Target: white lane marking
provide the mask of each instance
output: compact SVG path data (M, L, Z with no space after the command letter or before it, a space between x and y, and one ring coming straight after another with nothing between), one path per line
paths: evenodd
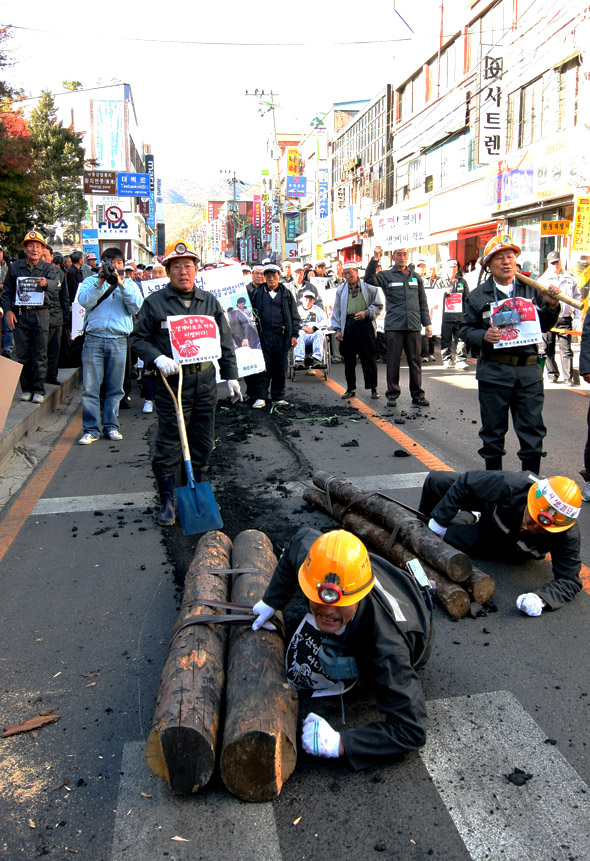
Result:
M454 371L452 376L435 376L429 377L429 381L434 380L451 385L451 386L463 389L477 390L478 386L478 383L474 376L470 376L468 372ZM475 365L473 365L473 370L475 370Z
M555 746L545 742L546 735L510 692L500 691L428 702L429 728L427 744L420 754L448 811L474 861L488 861L501 858L505 861L542 861L587 858L590 841L590 793L587 786ZM513 785L506 778L516 767L534 776L522 786Z
M45 498L38 501L30 515L40 515L84 512L98 510L113 510L121 508L139 508L155 504L155 490L145 492L135 492L88 496L53 498Z
M112 849L110 861L143 861L162 857L166 854L177 861L193 861L197 858L222 859L239 859L243 861L282 861L272 803L254 804L240 801L225 791L204 791L188 798L173 795L165 782L156 777L149 771L144 758L145 742L137 741L124 744L121 770L124 774L120 781ZM189 843L172 841L173 836L185 838ZM152 797L141 797L142 792Z

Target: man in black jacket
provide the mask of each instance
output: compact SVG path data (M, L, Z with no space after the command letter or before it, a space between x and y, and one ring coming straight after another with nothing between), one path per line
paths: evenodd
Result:
M303 726L303 746L308 754L330 758L345 757L355 771L379 763L385 757L403 754L421 747L426 738L426 710L423 691L417 672L427 661L432 648L434 634L431 597L411 574L398 568L375 554L369 554L360 540L348 531L337 530L324 534L305 526L298 531L283 552L264 596L253 608L258 617L253 626L254 631L268 623L275 611L284 608L295 593L298 583L309 602L310 612L304 616L287 649L287 677L293 685L302 690L342 694L352 686L360 674L366 674L374 682L378 709L386 718L357 728L335 731L326 720L313 713L308 714Z
M540 333L551 329L558 319L560 302L551 294L559 292L551 286L542 295L517 279L516 258L520 251L508 234L494 237L485 247L482 264L490 269L490 276L466 297L459 335L469 346L481 349L476 370L482 426L479 432L483 445L478 451L489 470L501 470L509 413L520 443L518 454L523 470L539 474L544 439L546 431L542 416L544 397L542 368L538 362L538 343L541 339ZM511 345L519 330L497 312L498 306L508 316L531 316L541 324L532 341L516 346Z
M436 287L443 290L443 307L441 329L441 358L445 368L453 367L458 370L464 370L468 369L466 346L461 339L459 331L464 302L469 292L468 284L458 270L458 264L456 260L449 260L445 265L445 272ZM453 358L453 348L454 344L456 352L456 363Z
M41 254L47 245L41 235L35 230L29 230L25 236L22 244L25 254L25 258L15 260L10 266L4 282L1 301L8 326L14 331L16 360L23 365L20 381L22 391L21 400L42 403L45 398L45 382L47 371L47 353L50 317L48 293L58 297L59 285L54 266L42 260Z
M546 606L551 610L556 609L572 599L581 588L580 530L576 520L579 514L582 498L578 485L571 479L559 476L542 480L523 472L478 471L460 474L443 471L430 472L425 481L419 508L421 512L430 517L429 527L451 545L471 556L517 563L542 559L550 552L554 579L534 592L519 595L516 606L528 615L538 616ZM454 520L460 512L479 512L481 517L468 525Z
M409 252L403 247L395 248L393 254L394 268L375 274L382 255L382 248L377 246L374 251L374 255L367 267L364 280L368 283L380 287L385 295L386 311L384 326L387 352L387 406L395 407L401 390L399 383L400 368L402 349L405 353L408 361L412 405L416 407L425 407L429 405L422 386L421 341L421 329L425 326L425 334L429 338L433 335L426 294L422 280L408 264Z
M290 405L285 399L286 371L287 355L289 348L296 345L301 323L293 295L287 285L279 283L281 271L279 265L268 263L264 265L265 283L258 286L249 285L249 294L255 319L257 323L266 370L254 376L254 383L256 390L256 399L252 405L255 410L265 407L270 385L270 398L276 406L283 407Z

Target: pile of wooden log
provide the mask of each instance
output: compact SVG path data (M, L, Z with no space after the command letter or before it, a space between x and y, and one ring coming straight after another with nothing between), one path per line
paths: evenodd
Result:
M198 616L227 613L225 609L212 609L202 601L221 601L251 606L262 597L277 562L268 537L253 529L239 534L234 543L222 532L211 531L200 539L186 577L182 606L174 630L169 654L161 676L158 698L145 752L147 764L154 773L166 781L174 793L196 793L211 779L219 750L221 777L226 787L241 799L252 801L270 801L278 796L284 782L294 770L296 759L297 694L287 682L284 667L285 644L280 630L252 632L250 624L229 631L225 623L198 623ZM225 712L224 728L220 733L220 717Z
M350 483L323 471L317 471L312 478L314 486L303 491L304 500L332 516L346 529L359 537L370 548L399 567L404 567L408 560L418 557L428 577L435 585L434 598L454 618L461 618L468 613L473 602L481 605L490 600L496 588L492 578L472 565L471 559L444 542L430 530L424 522L393 501L380 494L371 495ZM391 534L395 532L395 541L391 544Z

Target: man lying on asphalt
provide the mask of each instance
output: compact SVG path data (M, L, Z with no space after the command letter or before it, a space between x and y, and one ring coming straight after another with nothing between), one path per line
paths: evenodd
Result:
M360 674L366 673L375 683L377 706L386 719L338 732L324 719L312 712L304 722L302 740L305 751L311 755L336 758L345 756L355 771L373 765L387 756L403 754L423 746L426 734L426 708L421 684L416 671L425 664L430 654L434 635L430 595L423 590L412 574L367 551L362 542L350 532L337 530L324 534L305 526L297 532L282 554L263 599L252 608L258 617L252 626L255 631L269 621L276 610L283 609L296 592L298 582L309 603L310 612L304 616L287 648L286 665L288 679L297 689L341 694L353 686Z
M530 616L540 616L544 608L556 609L572 599L582 587L581 579L580 532L576 519L579 515L582 500L580 488L572 479L560 476L539 479L526 472L476 471L460 474L444 471L431 471L425 480L419 508L422 513L431 517L429 527L447 542L470 556L508 561L514 563L543 558L550 552L554 579L534 592L521 594L516 601L518 609ZM455 519L459 512L479 512L480 516L476 522L468 523Z

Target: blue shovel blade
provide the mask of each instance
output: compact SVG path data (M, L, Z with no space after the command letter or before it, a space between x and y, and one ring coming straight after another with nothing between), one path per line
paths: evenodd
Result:
M187 536L223 528L223 523L219 509L214 496L211 484L207 482L176 488L176 495L178 511L183 534Z

